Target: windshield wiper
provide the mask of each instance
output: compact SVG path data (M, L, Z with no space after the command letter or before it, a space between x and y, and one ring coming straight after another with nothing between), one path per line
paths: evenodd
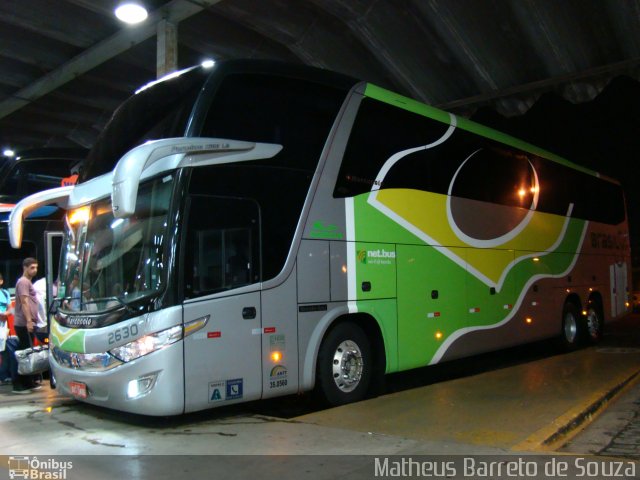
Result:
M120 297L114 296L110 297L102 297L97 299L93 299L86 301L82 301L81 306L92 304L96 304L105 302L109 302L114 300L118 302L118 305L114 305L104 309L102 312L114 310L123 306L129 313L137 311L127 303L123 301Z
M78 297L65 297L57 298L53 301L49 310L49 314L55 314L58 308L66 313L94 313L111 311L123 307L127 310L128 314L137 311L118 297L114 296L112 297L106 297L98 299L84 300L81 301ZM104 302L112 301L114 300L119 303L103 310L93 310L81 309L88 304L96 304ZM67 309L63 308L66 301L69 304L76 301L79 302L81 308L76 310L71 308Z

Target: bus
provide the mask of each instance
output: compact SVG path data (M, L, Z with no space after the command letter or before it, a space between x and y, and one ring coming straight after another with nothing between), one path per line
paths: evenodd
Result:
M331 406L361 400L383 375L553 337L569 349L601 339L604 326L627 312L630 256L624 195L618 182L515 138L371 84L329 71L270 62L236 60L183 70L138 91L119 108L89 155L94 178L29 197L18 204L10 219L12 245L20 246L22 217L40 206L53 203L67 211L57 312L50 333L52 371L60 391L88 403L145 415L173 415L316 389Z
M39 148L20 150L14 158L5 158L5 162L0 167L0 253L0 272L4 277L4 286L12 293L17 280L23 274L22 261L28 257L36 258L40 264L39 276L45 272L47 279L47 285L51 286L56 277L62 244L64 211L54 206L46 206L31 213L24 226L24 240L20 249L12 249L9 244L8 221L10 213L20 199L37 192L59 186L64 183L69 184L74 183L81 168L82 162L88 151L81 148Z

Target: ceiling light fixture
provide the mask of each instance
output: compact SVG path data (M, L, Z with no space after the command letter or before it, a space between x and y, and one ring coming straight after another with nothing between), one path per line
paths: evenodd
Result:
M146 9L143 5L137 2L130 1L126 1L120 3L115 10L116 17L123 22L130 24L137 24L142 22L148 17L148 13Z

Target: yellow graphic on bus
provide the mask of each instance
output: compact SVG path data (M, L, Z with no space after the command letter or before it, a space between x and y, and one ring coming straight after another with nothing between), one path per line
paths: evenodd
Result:
M451 215L447 203L451 197L444 195L409 189L389 189L376 192L375 199L368 199L373 206L382 210L385 214L420 238L428 244L445 247L469 248L464 259L452 250L447 250L453 260L468 267L471 273L478 273L481 280L494 285L499 284L510 268L523 259L553 251L565 235L568 218L536 211L531 211L520 229L512 235L505 235L504 240L496 242L489 247L482 245L482 241L474 242L473 239L463 238ZM486 255L482 247L513 251L513 256L503 255Z

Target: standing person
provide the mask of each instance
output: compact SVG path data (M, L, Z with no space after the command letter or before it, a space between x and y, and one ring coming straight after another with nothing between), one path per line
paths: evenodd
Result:
M37 318L35 334L38 340L41 344L45 344L45 340L48 336L47 305L47 287L46 278L42 277L33 284L38 300L38 318Z
M16 300L15 311L14 328L19 340L18 350L23 350L31 347L33 343L34 333L36 329L38 314L38 300L37 295L32 283L32 279L37 275L38 263L36 259L30 257L23 260L23 276L19 278L16 284L15 295ZM12 378L13 386L13 393L18 394L28 393L41 387L36 384L33 376L24 376L16 373L14 378Z
M3 286L4 280L2 275L0 272L0 329L6 330L7 337L5 343L5 348L0 353L0 384L7 384L11 383L11 376L9 356L9 344L10 342L8 328L8 313L10 306L10 294Z

